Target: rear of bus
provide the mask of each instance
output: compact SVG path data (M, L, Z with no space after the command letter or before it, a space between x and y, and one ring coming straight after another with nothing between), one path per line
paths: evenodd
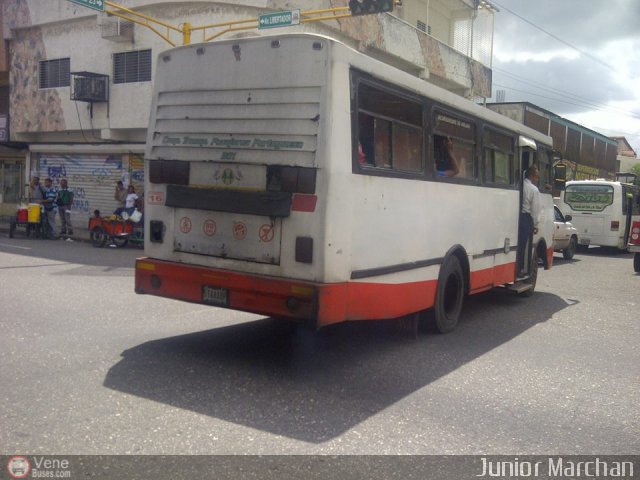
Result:
M625 217L623 211L622 193L620 183L614 182L585 180L567 182L565 191L563 192L559 206L563 213L571 215L573 224L578 231L578 241L580 245L585 246L593 245L625 248L624 234L625 230Z
M265 37L180 47L161 54L158 59L145 162L145 256L136 263L136 292L269 315L308 320L333 317L331 312L319 311L319 295L331 295L331 291L318 291L317 284L344 280L325 271L324 254L327 183L322 163L326 147L322 139L330 125L328 107L331 42L321 37L292 35L277 39ZM350 156L350 145L343 146Z

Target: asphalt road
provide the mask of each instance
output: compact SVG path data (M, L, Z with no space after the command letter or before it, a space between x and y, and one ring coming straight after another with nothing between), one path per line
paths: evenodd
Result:
M640 454L640 428L640 276L633 273L631 256L593 248L569 262L556 255L554 269L540 272L536 294L525 300L500 289L467 299L459 328L449 335L423 334L415 339L389 322L348 324L313 332L302 330L291 332L271 320L246 314L134 294L133 263L142 250L95 248L86 243L8 238L2 233L0 249L0 453L65 454Z

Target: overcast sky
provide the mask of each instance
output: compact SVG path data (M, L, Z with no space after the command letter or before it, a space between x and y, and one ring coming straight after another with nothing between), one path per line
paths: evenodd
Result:
M494 102L497 90L504 90L508 102L527 101L608 136L625 136L640 157L640 0L491 0L500 10L495 16L493 79Z

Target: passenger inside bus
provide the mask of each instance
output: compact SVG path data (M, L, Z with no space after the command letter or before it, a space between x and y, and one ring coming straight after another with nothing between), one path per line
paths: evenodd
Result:
M368 165L371 166L375 165L374 156L374 119L372 116L362 113L358 113L358 119L359 123L358 128L359 141L358 148L358 156L360 165L364 166Z
M434 135L434 156L436 165L436 169L438 176L452 177L458 175L460 171L459 163L453 152L453 142L451 138L439 135Z

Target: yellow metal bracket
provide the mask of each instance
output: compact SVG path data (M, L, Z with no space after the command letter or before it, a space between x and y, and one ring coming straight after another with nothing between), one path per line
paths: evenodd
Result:
M187 45L191 43L192 33L196 31L202 31L203 41L208 42L230 32L255 29L259 28L259 18L254 18L217 23L200 26L192 26L189 22L184 22L179 26L175 26L107 0L103 2L109 9L105 8L105 13L112 15L148 28L162 38L173 47L177 46L171 39L171 33L179 33L182 37L182 44ZM300 23L335 20L353 16L348 6L305 11L300 13ZM400 5L400 0L394 0L394 5ZM213 34L212 30L219 30ZM207 31L212 32L207 35Z

